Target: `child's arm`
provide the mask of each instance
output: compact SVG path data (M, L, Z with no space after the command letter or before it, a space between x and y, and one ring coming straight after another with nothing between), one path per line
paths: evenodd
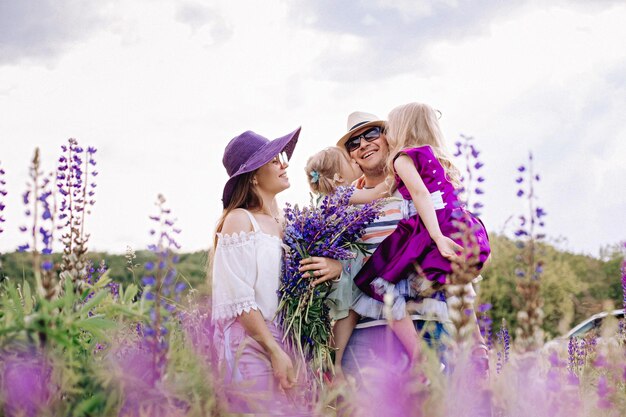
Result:
M394 167L396 172L408 189L418 214L426 227L430 236L436 244L438 249L445 258L451 259L456 256L455 252L463 250L461 246L457 244L451 239L443 235L441 231L431 198L430 193L425 185L416 168L413 161L407 155L400 155L394 162Z
M369 203L377 199L388 196L388 186L385 180L375 187L370 189L355 189L355 190L350 199L349 203L353 205L358 204L364 204Z

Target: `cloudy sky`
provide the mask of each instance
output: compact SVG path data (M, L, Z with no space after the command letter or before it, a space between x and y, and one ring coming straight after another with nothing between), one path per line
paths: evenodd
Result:
M525 209L515 194L516 169L532 150L543 181L538 186L539 203L548 212L546 232L564 249L597 255L600 247L626 239L626 47L626 3L622 1L393 1L266 1L108 0L0 0L0 166L6 170L5 231L0 237L0 251L11 251L23 240L17 229L23 222L21 199L34 147L41 147L44 169L53 170L62 144L74 136L83 145L96 146L99 171L96 208L87 222L93 249L123 252L127 244L140 249L150 243L148 215L154 212L157 193L164 193L183 231L180 238L184 251L206 249L221 208L220 193L227 178L220 158L229 139L249 128L274 139L302 125L303 131L290 168L292 188L280 196L282 201L307 202L308 189L302 168L308 156L333 143L346 131L346 115L357 109L385 116L394 106L413 101L425 102L442 111L441 125L450 144L462 134L474 136L485 165L486 187L484 219L491 231L512 230L505 220Z

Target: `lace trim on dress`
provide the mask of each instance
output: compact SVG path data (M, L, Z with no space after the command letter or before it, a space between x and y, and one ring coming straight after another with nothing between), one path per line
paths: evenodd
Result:
M255 310L259 310L258 306L254 298L244 298L246 299L233 300L231 303L214 306L213 313L212 321L217 321L226 320L230 319L235 318L245 312L247 313L254 309Z
M399 320L403 318L407 315L405 297L413 297L415 294L408 279L402 280L395 285L381 278L377 278L371 283L377 294L383 295L388 292L392 294L393 298L393 303L390 310L391 319L395 320ZM375 319L381 319L385 318L385 304L363 293L360 293L353 302L352 309L360 315Z
M417 302L412 300L407 301L407 308L410 314L417 314L429 319L433 319L442 322L448 322L449 320L448 307L446 303L432 298L426 298Z
M223 246L240 246L253 241L257 233L253 231L247 232L242 231L240 232L236 232L232 234L228 234L216 233L219 239L217 243Z
M227 234L217 233L218 239L219 237L218 243L221 243L222 246L230 247L235 246L241 246L254 241L258 237L266 237L276 241L282 244L282 240L278 237L261 231L252 231L246 232L242 231L240 232L236 232L232 234Z

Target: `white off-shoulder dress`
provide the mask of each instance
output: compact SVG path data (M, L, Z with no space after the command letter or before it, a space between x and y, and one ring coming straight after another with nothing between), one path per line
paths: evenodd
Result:
M261 345L246 334L244 329L237 319L242 313L257 309L264 319L271 333L282 347L281 332L273 320L278 306L277 292L279 285L283 252L282 241L277 237L263 232L252 214L247 211L254 230L231 235L219 234L214 256L212 283L212 318L216 328L214 340L219 359L220 368L223 373L226 397L230 411L262 413L270 411L272 415L281 415L283 409L292 407L274 377L270 359Z

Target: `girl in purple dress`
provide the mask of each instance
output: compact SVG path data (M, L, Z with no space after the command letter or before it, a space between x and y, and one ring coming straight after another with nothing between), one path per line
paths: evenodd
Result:
M473 261L478 275L490 253L490 249L486 231L481 222L464 209L455 192L460 186L460 173L451 161L439 126L436 111L429 106L419 103L411 103L394 108L389 115L387 137L390 152L387 169L394 177L393 189L397 189L404 199L413 201L417 213L401 221L395 231L384 240L355 277L354 282L364 294L360 300L355 300L354 309L357 313L368 316L368 305L381 301L386 293L395 294L394 303L399 302L395 285L414 274L418 264L422 276L428 280L443 285L452 271L451 262L463 248L459 244L457 221L463 221L471 230L473 244L477 245L477 256ZM407 314L403 318L393 320L392 328L414 360L419 351L415 329ZM352 202L362 203L380 196L381 188L365 190L356 195Z

